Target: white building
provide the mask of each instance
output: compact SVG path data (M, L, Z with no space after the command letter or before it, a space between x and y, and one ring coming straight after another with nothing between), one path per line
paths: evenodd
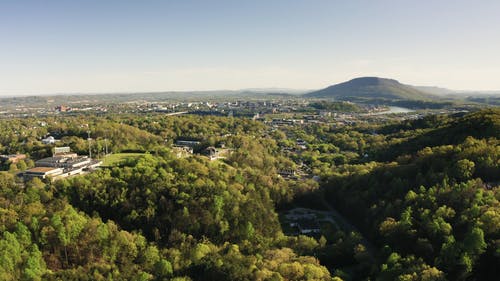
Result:
M30 179L36 177L43 179L44 179L49 176L51 177L55 177L59 176L63 174L63 169L59 168L49 167L36 167L25 171L24 174L25 179Z
M46 138L41 140L43 144L53 144L57 142L59 140L57 140L52 136L50 136Z

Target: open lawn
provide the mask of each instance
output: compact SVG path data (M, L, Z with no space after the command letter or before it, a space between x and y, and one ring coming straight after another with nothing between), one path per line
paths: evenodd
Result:
M143 153L117 153L115 154L111 154L106 156L103 160L103 166L108 166L108 167L112 166L116 166L123 162L124 162L129 159L134 158L140 157L140 156L145 154Z

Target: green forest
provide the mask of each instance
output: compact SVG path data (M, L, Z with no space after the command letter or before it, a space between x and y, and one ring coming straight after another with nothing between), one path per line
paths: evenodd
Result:
M300 125L278 126L251 118L189 115L169 116L154 112L137 114L113 113L99 115L79 114L0 119L0 155L23 154L27 157L18 161L4 161L0 167L0 280L337 280L497 280L500 268L500 109L494 108L454 114L430 114L418 119L390 119L383 122L359 122L341 126L320 122ZM93 157L109 164L88 172L63 178L23 179L23 171L36 166L35 161L53 155L55 146L66 146L79 155L88 155L90 149ZM321 230L297 232L285 217L296 209L314 212ZM311 106L319 110L359 111L359 107L348 103L332 104L319 101ZM178 140L198 141L191 155L179 157L176 153ZM204 154L210 146L224 152L223 157L214 160ZM59 140L56 144L44 144L41 140L49 135ZM106 162L106 157L117 157Z

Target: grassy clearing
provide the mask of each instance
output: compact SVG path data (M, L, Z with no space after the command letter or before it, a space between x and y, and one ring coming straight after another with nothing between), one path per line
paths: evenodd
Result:
M114 154L111 154L107 156L103 159L103 166L116 166L123 162L124 162L129 159L136 158L137 158L145 154L143 153L118 153Z

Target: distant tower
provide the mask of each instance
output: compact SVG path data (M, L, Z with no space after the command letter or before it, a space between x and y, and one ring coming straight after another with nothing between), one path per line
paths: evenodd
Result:
M90 135L91 131L89 130L87 131L88 135L88 137L87 141L88 140L89 152L89 156L90 160L92 158L91 149L91 139Z

